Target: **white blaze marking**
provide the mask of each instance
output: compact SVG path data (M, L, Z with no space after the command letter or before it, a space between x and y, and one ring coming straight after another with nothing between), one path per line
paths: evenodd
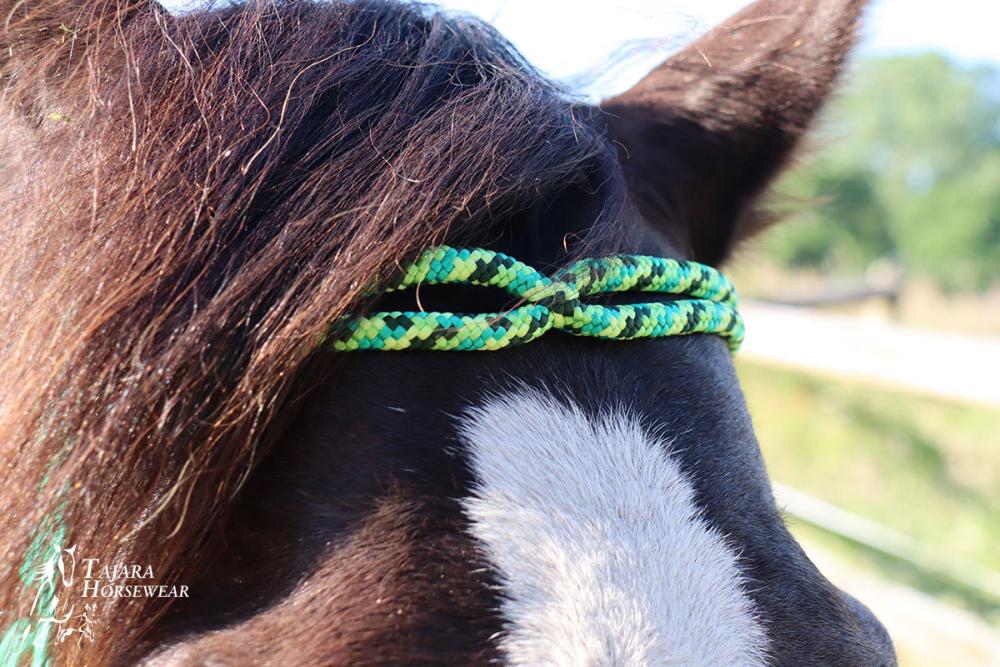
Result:
M475 495L464 502L474 533L500 576L506 632L499 644L510 665L675 665L748 666L765 664L766 638L743 586L735 554L719 533L704 522L694 502L694 490L660 442L650 437L634 420L621 413L596 420L537 393L528 392L496 399L470 412L461 429L478 485Z

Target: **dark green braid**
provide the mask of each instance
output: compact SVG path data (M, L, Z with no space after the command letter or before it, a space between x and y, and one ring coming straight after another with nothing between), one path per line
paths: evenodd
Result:
M703 264L646 256L621 255L579 260L550 278L507 255L483 249L460 249L442 246L426 250L386 291L394 291L422 284L466 284L499 287L527 303L502 313L463 315L440 312L381 312L366 316L347 318L334 325L329 344L337 351L425 349L434 350L495 350L532 341L552 328L576 335L623 340L703 333L725 336L732 351L738 349L743 337L743 323L736 309L737 296L731 283L719 272ZM35 579L43 564L48 564L47 578L55 578L54 561L62 552L63 526L40 534L20 571L27 584L39 589L32 617L14 619L0 639L0 665L12 665L28 659L39 667L49 664L47 649L55 603L54 591ZM612 306L583 303L582 297L627 290L682 295L693 298L670 302Z
M647 256L617 255L577 261L550 278L506 254L478 248L463 249L441 246L427 250L383 291L390 292L424 284L464 284L499 287L528 303L504 312L460 315L446 312L378 312L371 315L345 318L334 326L329 344L336 351L425 349L430 350L495 350L532 341L551 329L589 337L626 340L703 333L725 336L733 353L739 348L745 329L736 308L738 298L731 282L715 269L699 263ZM581 298L605 293L629 291L653 292L694 297L684 300L612 306L584 303Z

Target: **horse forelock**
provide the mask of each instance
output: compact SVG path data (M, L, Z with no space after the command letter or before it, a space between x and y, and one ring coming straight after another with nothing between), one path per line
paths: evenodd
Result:
M591 181L611 154L608 142L555 87L541 79L493 30L475 21L444 17L390 2L255 2L172 18L149 3L67 1L15 7L2 29L4 100L5 144L0 202L10 223L1 232L0 273L8 290L1 322L0 396L5 485L2 542L5 563L22 560L36 526L56 511L68 529L67 542L92 557L148 563L169 582L187 577L252 467L261 460L320 377L336 377L335 361L313 350L332 320L361 306L370 287L431 242L488 239L505 220L568 187ZM156 600L104 600L106 616L117 619L96 642L57 646L58 659L97 666L134 642L164 609ZM15 568L0 583L0 608L23 611L31 601ZM616 220L622 193L602 183L605 217Z

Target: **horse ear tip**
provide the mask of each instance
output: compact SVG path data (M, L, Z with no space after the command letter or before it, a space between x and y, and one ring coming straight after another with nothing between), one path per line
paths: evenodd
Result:
M778 217L760 210L759 201L770 183L791 164L818 113L829 98L855 40L867 0L772 0L755 2L660 65L630 89L603 101L600 108L637 205L651 225L678 227L694 257L709 264L723 261L737 244L771 226Z

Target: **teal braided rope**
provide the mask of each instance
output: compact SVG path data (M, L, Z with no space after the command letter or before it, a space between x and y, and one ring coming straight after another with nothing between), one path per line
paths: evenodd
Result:
M373 350L495 350L527 343L554 329L581 336L612 340L625 340L706 333L725 337L733 353L740 347L745 329L737 310L738 297L730 281L712 267L693 262L638 255L617 255L577 261L550 278L506 254L483 249L440 246L426 250L398 279L383 289L388 293L424 284L463 284L501 288L526 303L501 313L462 314L443 312L390 311L343 319L334 325L329 344L336 351ZM688 296L683 300L622 305L587 304L581 299L598 294L635 291Z

